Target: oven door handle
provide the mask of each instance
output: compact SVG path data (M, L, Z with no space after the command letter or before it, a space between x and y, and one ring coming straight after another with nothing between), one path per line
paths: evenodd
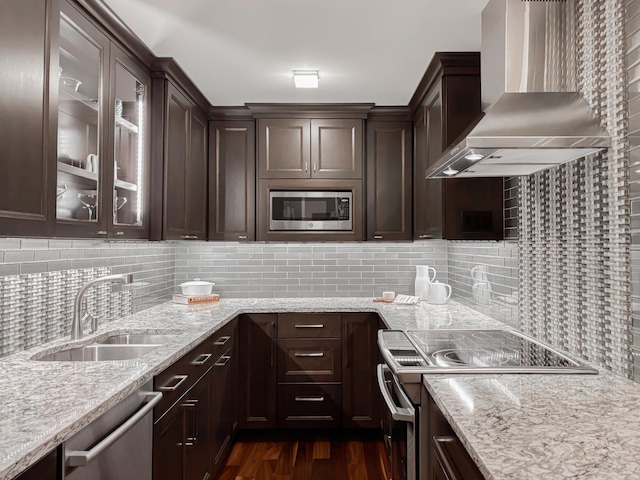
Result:
M387 366L383 364L379 364L377 367L377 376L379 389L384 400L391 414L393 420L414 423L415 419L415 410L412 408L406 408L397 406L393 400L390 392L387 387L387 383L385 379L385 371L389 370ZM401 395L404 395L404 392L400 392ZM409 403L408 398L406 403Z

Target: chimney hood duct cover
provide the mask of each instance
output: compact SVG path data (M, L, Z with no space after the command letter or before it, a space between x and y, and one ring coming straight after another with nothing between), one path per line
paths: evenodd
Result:
M576 30L575 0L538 0L534 1L514 0L490 0L482 14L482 45L481 64L483 105L490 105L476 124L469 127L464 135L464 139L448 150L426 172L426 178L452 178L528 175L602 150L611 146L611 138L583 96L577 92L577 65L575 48Z

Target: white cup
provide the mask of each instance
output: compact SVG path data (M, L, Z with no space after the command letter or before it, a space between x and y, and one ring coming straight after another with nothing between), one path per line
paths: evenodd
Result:
M395 296L395 292L391 291L386 291L382 293L382 298L385 300L394 300Z

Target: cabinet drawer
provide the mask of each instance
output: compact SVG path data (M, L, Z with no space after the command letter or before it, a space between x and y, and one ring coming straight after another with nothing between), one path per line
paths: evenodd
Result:
M234 319L218 331L211 335L208 341L210 341L214 360L218 358L233 347L234 341L235 341L234 336L237 320Z
M278 314L278 338L316 338L320 337L327 338L341 338L341 314Z
M283 339L278 341L278 382L310 382L314 381L327 382L340 382L342 377L341 360L341 339Z
M208 341L204 341L173 364L162 372L154 377L154 390L163 392L163 398L154 410L154 421L156 421L165 414L168 409L190 388L194 385L197 380L211 367L216 359L213 353L212 342Z
M278 389L278 428L307 428L311 427L328 428L341 427L342 406L341 385L337 384L279 384Z

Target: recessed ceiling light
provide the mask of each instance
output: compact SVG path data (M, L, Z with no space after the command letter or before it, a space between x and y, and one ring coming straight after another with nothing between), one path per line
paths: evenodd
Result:
M318 71L314 70L308 71L304 71L298 70L293 73L294 83L296 88L318 88Z
M454 169L450 167L447 168L447 169L442 172L444 174L448 176L453 176L459 173L459 171Z
M477 153L472 153L465 155L464 158L471 161L478 161L484 158L484 155Z

